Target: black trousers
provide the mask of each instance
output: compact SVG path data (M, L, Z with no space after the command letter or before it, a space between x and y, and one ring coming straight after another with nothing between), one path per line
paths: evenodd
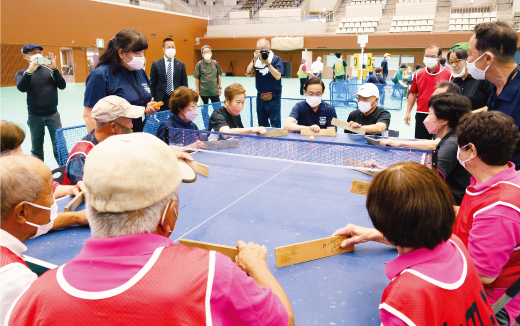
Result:
M304 95L304 87L307 80L307 78L300 78L300 95Z
M169 95L165 94L164 99L163 97L162 102L165 103L161 106L160 111L164 111L169 110L169 103L171 95Z
M415 138L418 139L422 139L431 140L433 137L433 135L429 133L425 126L423 122L426 118L429 115L425 113L421 113L417 112L415 116L416 120L415 131Z
M213 103L220 102L220 98L217 94L216 96L200 96L204 104L208 104L209 102L210 99L212 104Z

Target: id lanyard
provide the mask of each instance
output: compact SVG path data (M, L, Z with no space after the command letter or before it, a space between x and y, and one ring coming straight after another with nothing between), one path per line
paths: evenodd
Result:
M519 71L520 67L518 64L516 67L509 76L505 85L503 89L502 88L502 92L508 85L512 80L518 71ZM499 102L497 101L498 99L498 97L496 97L493 102L492 105L492 110L497 110L495 109Z
M134 89L138 95L141 101L141 104L145 104L144 101L143 95L141 93L139 89L130 78L126 75L124 75L126 79L127 79L130 84ZM135 78L138 83L138 78L135 72L134 73Z

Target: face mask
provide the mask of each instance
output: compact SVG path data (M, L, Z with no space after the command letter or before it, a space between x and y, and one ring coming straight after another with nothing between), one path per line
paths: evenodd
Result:
M122 130L122 134L128 134L133 133L133 130L130 128L123 126L120 124L116 122L115 122Z
M29 61L31 62L35 60L37 58L43 57L42 56L42 54L37 54L30 56L30 60Z
M50 208L48 207L42 206L28 202L24 202L34 207L50 211L50 222L44 225L39 225L26 221L25 223L32 226L37 228L37 233L29 238L32 239L44 234L45 234L52 228L54 220L57 218L58 212L58 206L55 199L53 204Z
M145 57L133 57L132 55L132 59L129 63L125 61L131 69L136 70L142 69L144 66Z
M167 49L165 50L165 54L168 58L173 59L176 53L176 49L173 49L169 48L171 49Z
M373 107L372 102L368 102L360 101L358 103L358 108L362 113L366 113L372 109Z
M465 168L466 169L465 163L471 159L464 160L466 161L461 161L460 158L459 153L460 155L460 150L468 146L470 144L468 144L462 147L458 147L457 154L457 158L461 166Z
M437 135L439 132L438 126L435 121L431 120L429 116L423 121L423 122L429 134L433 134Z
M475 79L478 80L484 80L486 72L490 66L490 65L487 66L485 70L481 70L477 68L476 69L475 63L481 59L487 52L483 54L473 62L467 62L468 73ZM493 57L493 61L494 60L494 56L490 53L489 54Z
M438 64L437 58L433 58L425 57L423 59L424 64L430 69L434 67Z
M454 78L458 78L464 76L465 72L466 72L466 68L463 68L461 72L459 74L455 74L452 70L452 75Z
M205 60L209 61L211 59L212 55L213 54L204 54L203 56Z
M311 108L316 107L321 104L321 97L317 96L306 96L306 101L307 103Z
M183 114L188 121L194 121L195 119L198 115L198 110L188 110L185 112L183 112Z

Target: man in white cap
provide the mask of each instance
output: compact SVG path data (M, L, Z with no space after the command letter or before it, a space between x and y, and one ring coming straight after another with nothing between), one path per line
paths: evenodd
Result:
M113 136L92 149L86 160L84 182L87 189L87 215L92 229L92 238L88 239L79 255L57 269L50 270L33 283L12 307L6 318L6 324L35 325L131 325L294 325L290 304L282 288L270 272L266 263L266 247L240 241L236 244L239 250L236 264L222 254L198 248L188 248L169 239L179 215L179 186L182 180L195 178L193 170L178 161L172 150L155 136L144 133Z
M381 67L383 71L383 78L386 80L388 73L388 61L392 54L386 53L385 52L384 57L381 63Z
M379 99L379 90L377 86L371 83L364 83L359 89L356 95L358 96L358 110L352 111L349 115L347 122L354 128L358 128L362 127L366 129L366 134L380 135L385 130L387 130L390 124L391 114L382 107L377 106ZM345 133L350 133L349 131L345 130Z

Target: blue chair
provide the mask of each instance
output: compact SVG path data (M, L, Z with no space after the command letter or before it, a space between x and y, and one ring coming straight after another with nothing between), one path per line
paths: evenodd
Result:
M143 127L143 132L146 132L151 134L155 136L160 125L165 121L172 115L171 111L167 110L168 111L160 111L153 114L147 115L146 114L144 129Z
M85 125L79 125L81 126L76 126L58 129L55 135L57 151L58 151L58 162L60 167L65 166L68 157L70 152L77 142L87 135L87 130Z

